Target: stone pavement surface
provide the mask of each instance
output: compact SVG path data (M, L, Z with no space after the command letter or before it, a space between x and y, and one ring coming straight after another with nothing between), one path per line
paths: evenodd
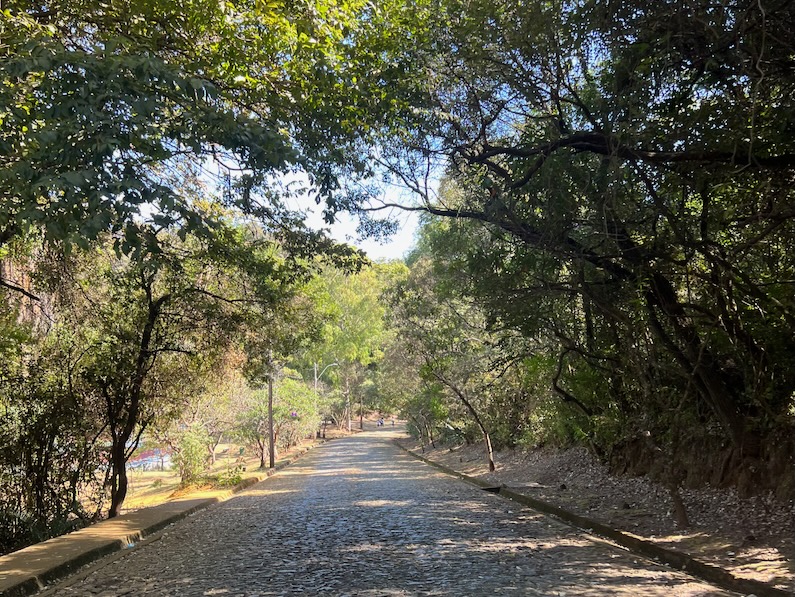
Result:
M224 596L316 595L369 596L616 595L704 596L733 594L627 553L540 514L448 476L405 454L390 442L394 434L388 427L326 444L272 478L223 503L195 514L138 546L46 591L47 596L163 596L167 595Z

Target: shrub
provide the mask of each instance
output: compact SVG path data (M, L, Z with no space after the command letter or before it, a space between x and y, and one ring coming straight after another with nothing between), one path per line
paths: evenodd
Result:
M177 465L183 486L195 483L200 480L206 470L208 457L207 453L208 435L203 426L193 425L184 431L179 439L176 453L175 464Z

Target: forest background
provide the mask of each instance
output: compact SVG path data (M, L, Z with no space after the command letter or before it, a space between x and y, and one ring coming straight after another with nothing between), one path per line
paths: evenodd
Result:
M548 2L428 0L253 2L139 0L30 2L4 1L0 24L0 293L0 543L8 550L119 512L127 495L127 463L142 442L169 445L187 482L223 437L237 437L267 456L261 428L268 381L275 385L278 448L315 433L322 419L345 425L355 411L401 412L422 440L484 441L488 460L498 446L583 445L616 469L652 475L676 490L701 483L794 498L795 283L793 174L795 170L795 8L787 2ZM394 231L395 223L378 215L394 208L424 213L416 248L403 262L371 264L363 253L306 226L298 201L318 204L330 225L342 212L357 216L361 236L380 239ZM407 188L412 197L396 207L382 193L386 185Z

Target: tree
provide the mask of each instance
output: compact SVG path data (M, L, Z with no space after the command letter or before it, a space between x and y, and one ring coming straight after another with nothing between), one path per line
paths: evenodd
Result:
M80 527L98 518L103 504L101 488L95 473L103 466L101 437L104 431L97 405L86 396L78 371L78 364L84 349L78 336L57 325L44 342L36 342L36 337L21 323L15 336L19 342L13 351L6 351L0 369L0 494L0 553L5 553Z
M197 187L209 185L215 198L254 218L294 252L306 254L331 246L322 234L311 233L303 225L301 215L288 210L279 197L296 192L276 183L279 177L303 171L317 200L327 200L330 220L341 201L336 195L341 175L350 178L365 170L363 161L354 150L365 129L358 125L361 104L372 103L365 63L346 59L370 51L366 40L378 37L382 18L367 2L247 5L226 5L200 0L177 6L172 3L131 0L112 5L76 0L59 0L51 4L6 2L0 17L0 124L0 246L32 230L40 230L48 241L87 247L89 242L110 231L117 250L126 253L155 249L158 243L157 229L172 226L201 236L214 226L194 200Z
M229 346L212 346L179 361L180 371L169 372L168 377L179 381L179 391L170 396L167 407L162 409L147 430L148 436L156 441L158 445L167 445L178 465L183 484L187 485L196 481L209 465L215 465L218 446L234 434L238 416L243 407L246 395L251 391L243 375L245 356L239 348L233 344Z
M299 443L301 439L312 436L319 423L318 405L317 396L312 388L301 380L293 379L282 374L273 385L273 416L274 450L287 449ZM249 393L242 409L239 414L236 430L237 436L254 447L260 459L260 468L266 469L266 458L269 454L269 399L267 390L257 390Z
M515 363L501 351L499 338L487 329L482 312L478 307L445 290L443 281L434 276L431 260L426 256L415 258L408 280L394 289L392 303L392 322L408 351L419 359L419 373L428 385L419 396L414 396L410 404L424 396L423 419L425 414L435 414L436 408L434 399L442 388L449 393L463 406L483 437L490 471L495 470L491 429L492 423L486 417L490 398L507 372ZM428 421L422 422L415 417L415 424L421 432L428 431Z
M84 335L87 348L81 360L81 375L104 409L103 417L110 437L109 460L110 516L117 515L125 498L127 486L126 464L145 430L155 419L172 416L180 379L189 368L184 363L194 355L221 351L235 340L235 331L245 329L248 309L260 312L277 309L292 295L291 284L301 266L285 262L273 244L253 241L244 230L219 227L220 232L211 243L188 237L184 243L176 238L161 240L161 247L169 247L169 252L152 253L138 260L116 257L109 248L74 258L66 264L62 279L73 283L62 285L59 302L59 314Z
M206 446L211 441L205 428L199 422L194 424L182 429L177 442L172 451L174 460L178 468L182 485L188 485L199 480L207 468L208 456L207 458Z
M274 414L274 429L277 447L288 449L298 444L304 439L314 436L314 432L319 426L318 398L313 388L310 384L294 376L294 372L285 371L285 374L274 388L275 399Z
M234 433L245 443L253 445L260 460L260 469L267 469L266 458L269 454L270 447L269 442L270 434L267 390L257 390L248 394L247 399L244 403L244 407L239 413Z
M792 136L785 133L792 119L792 6L743 2L719 7L699 1L674 5L477 4L438 3L432 27L418 10L415 35L399 54L413 53L415 64L401 83L415 108L413 119L400 111L378 157L385 168L423 196L422 211L473 222L468 238L478 240L462 261L482 282L473 286L492 318L557 340L560 347L555 387L561 397L578 400L598 418L591 405L565 387L570 363L580 381L589 376L628 420L656 421L652 434L675 446L672 430L683 424L719 451L722 440L730 440L732 469L745 471L745 488L758 485L761 469L770 466L765 478L776 478L776 437L792 437L792 372L793 260L785 248L792 242ZM442 173L456 192L429 193L429 179ZM521 308L539 297L547 312Z
M336 418L339 425L350 424L354 411L354 404L359 403L360 428L362 426L367 394L365 387L372 387L378 364L383 356L383 346L390 338L384 322L385 310L380 294L391 280L404 274L404 265L396 264L375 264L353 273L348 273L337 268L326 268L310 286L310 291L325 320L320 337L300 359L296 359L297 365L308 370L318 366L320 372L327 371L326 375L339 391L340 401L338 405Z

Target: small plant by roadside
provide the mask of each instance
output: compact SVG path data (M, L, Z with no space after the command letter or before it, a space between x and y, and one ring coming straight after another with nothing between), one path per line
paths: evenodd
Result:
M228 469L224 472L218 474L211 477L214 485L221 487L234 487L243 481L242 472L243 470L241 466L235 466L234 468Z

